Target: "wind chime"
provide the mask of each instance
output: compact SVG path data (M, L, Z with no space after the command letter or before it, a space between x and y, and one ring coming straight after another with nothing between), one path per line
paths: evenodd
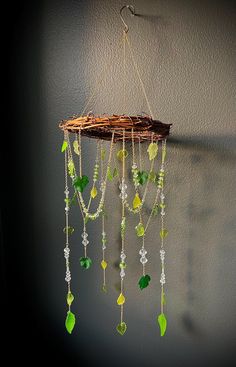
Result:
M121 209L120 236L121 240L120 259L120 292L116 302L120 308L120 321L116 327L117 332L123 336L128 327L124 319L124 306L127 296L125 291L126 245L127 213L134 215L137 219L135 230L137 236L140 240L140 247L139 251L141 267L137 285L142 291L149 285L151 278L147 271L148 258L145 243L145 239L151 220L159 220L159 236L161 268L160 275L160 309L157 319L160 329L160 335L164 336L167 325L167 318L164 312L165 298L165 292L164 287L166 282L165 271L165 238L169 235L164 222L165 214L165 198L164 189L165 175L166 141L171 124L166 124L154 119L144 86L127 33L129 29L122 16L122 11L126 8L135 16L134 6L126 5L120 9L121 19L125 27L123 33L124 69L125 71L125 62L126 46L128 46L134 68L137 74L150 114L143 114L132 116L126 114L118 115L105 115L96 116L86 111L94 95L92 93L82 113L67 120L62 121L59 126L64 131L64 139L61 149L65 158L65 226L64 230L65 236L65 243L64 254L66 265L67 300L68 310L65 323L67 331L71 333L77 320L71 309L74 298L71 288L70 253L69 237L75 230L70 226L69 215L73 203L77 202L82 216L83 223L82 234L83 256L80 257L80 266L84 269L89 269L92 265L92 261L89 255L89 238L86 227L88 221L101 217L102 221L101 246L101 267L103 274L103 280L102 291L107 292L106 277L106 272L108 265L106 259L107 237L105 230L106 221L105 210L105 199L108 183L112 181L118 181L120 191ZM82 142L81 136L85 136L96 139L97 148L92 180L85 174L82 170L82 159L83 155ZM155 196L149 216L145 223L144 216L144 208L149 190L154 190ZM133 192L131 200L128 200L127 187L127 173L130 169L132 176ZM144 145L150 161L149 170L143 170L142 159ZM86 203L83 196L84 191L88 190L88 185L91 180L90 195L88 202ZM100 199L94 212L90 210L91 203L99 196L100 190ZM103 140L111 142L107 158ZM132 160L132 167L127 167L127 157L130 153ZM121 148L114 154L114 147L117 142L121 142ZM69 191L69 181L71 181L72 195ZM162 151L158 158L158 150ZM130 152L127 143L131 146Z

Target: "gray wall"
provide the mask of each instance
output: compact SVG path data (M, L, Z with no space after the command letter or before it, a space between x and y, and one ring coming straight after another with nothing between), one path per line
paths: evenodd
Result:
M76 298L72 308L78 318L76 328L70 337L63 328L66 311L63 250L64 246L63 157L60 152L62 135L58 128L59 121L75 113L80 113L91 90L96 87L99 96L88 109L96 113L124 113L133 114L148 111L136 76L128 59L126 107L123 103L122 50L119 38L122 32L119 10L124 1L47 1L41 11L34 46L27 54L25 63L29 77L28 84L29 105L25 106L28 112L29 155L32 168L30 174L33 193L32 199L33 232L32 236L35 297L40 302L42 311L61 340L66 354L78 362L82 356L86 365L123 366L168 366L207 365L211 362L229 365L234 352L236 323L235 170L236 147L235 140L235 34L235 8L230 1L210 1L160 0L134 1L135 9L141 16L133 18L124 11L124 16L130 27L129 37L149 98L155 118L173 124L168 146L167 181L167 209L166 220L169 233L166 245L167 304L168 329L165 338L160 338L156 318L159 311L159 277L160 271L157 221L152 222L147 239L147 247L149 256L148 271L152 277L151 285L141 293L137 286L140 269L138 251L140 244L133 232L137 219L130 217L126 248L128 265L125 283L126 290L125 319L129 329L123 338L114 330L119 320L119 308L116 304L119 281L118 261L120 246L119 235L120 205L116 183L110 188L106 200L109 217L107 222L108 244L107 257L110 265L107 271L108 295L101 293L102 274L100 269L101 249L101 220L87 224L90 238L89 253L95 263L89 271L81 270L78 259L82 254L81 234L82 224L78 207L73 209L72 222L76 228L71 244L72 288ZM94 141L83 138L83 170L91 177L95 150ZM102 71L106 70L111 58L113 62L103 86L97 86L95 82ZM38 91L29 89L33 79L38 79ZM148 159L143 161L148 168ZM38 113L35 119L35 107Z

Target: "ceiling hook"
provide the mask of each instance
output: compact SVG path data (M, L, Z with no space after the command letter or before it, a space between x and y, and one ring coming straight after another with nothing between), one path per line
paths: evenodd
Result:
M120 10L120 16L123 23L125 27L124 31L125 31L126 34L129 30L129 27L128 26L124 20L123 15L122 17L122 12L125 8L129 9L129 10L131 14L131 16L137 15L135 14L135 10L134 6L130 5L124 5Z

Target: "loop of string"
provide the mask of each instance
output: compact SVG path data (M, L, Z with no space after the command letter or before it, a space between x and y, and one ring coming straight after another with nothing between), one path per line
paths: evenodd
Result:
M144 97L145 98L150 115L153 119L153 113L151 107L144 84L144 83L141 77L137 63L135 59L134 52L127 34L128 33L124 31L121 38L123 45L123 71L124 75L123 90L123 107L125 110L126 104L126 82L125 84L126 78L126 41L128 46L131 57L131 59L133 66L138 78ZM100 87L106 78L109 73L110 70L113 63L113 59L111 56L111 59L107 66L95 81L94 86ZM99 88L93 88L93 90L90 94L80 115L81 118L88 109L88 108L93 99L97 97L99 90Z

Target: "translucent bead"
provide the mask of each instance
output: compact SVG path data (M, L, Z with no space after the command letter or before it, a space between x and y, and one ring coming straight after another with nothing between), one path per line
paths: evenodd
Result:
M120 277L123 278L125 277L125 273L124 269L121 269L120 273Z
M125 260L126 258L126 256L124 252L122 251L120 256L121 260Z
M142 248L139 252L140 255L144 256L148 253L147 252L146 250Z
M84 232L83 232L81 236L83 238L84 238L88 237L88 233Z
M83 240L82 243L85 247L86 246L89 244L89 241L87 240Z
M102 250L105 250L106 249L106 245L104 243L102 246Z
M144 264L148 262L146 261L148 261L146 257L141 257L140 260L141 263Z
M160 197L162 201L165 199L165 196L162 192L160 196Z
M69 195L69 190L67 189L64 191L65 195Z

